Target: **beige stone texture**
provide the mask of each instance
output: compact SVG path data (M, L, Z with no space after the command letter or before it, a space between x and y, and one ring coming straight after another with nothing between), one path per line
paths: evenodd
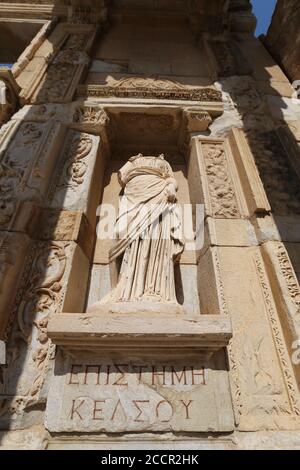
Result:
M274 429L299 429L299 393L290 355L284 339L284 332L272 293L271 286L261 253L259 248L231 248L222 247L217 250L219 258L224 298L232 319L233 337L229 352L231 383L234 400L235 418L239 430L248 431Z
M183 351L190 351L194 350L201 351L204 356L209 355L227 345L231 335L231 325L229 317L218 315L200 315L196 318L187 316L178 308L177 312L167 305L160 305L161 312L156 304L149 305L145 303L138 309L138 302L128 303L123 304L119 303L101 306L101 310L93 308L91 312L78 314L72 313L58 314L50 320L48 330L49 337L56 343L70 349L115 350L132 350L139 351L143 349L151 351L161 350L171 352L175 346Z
M269 240L288 242L295 243L300 243L300 219L299 215L271 215L259 217L252 221L259 243Z
M214 246L231 246L242 247L259 245L254 228L249 220L237 219L218 219L207 217L206 222L206 230L205 249L207 245Z
M168 357L136 357L136 355L117 355L113 358L106 354L97 356L81 356L58 358L56 372L50 391L46 414L46 429L56 432L62 431L67 432L77 430L83 432L130 432L208 431L231 431L233 427L233 417L227 372L222 365L222 360L201 362L197 356L187 355L184 360L178 356ZM223 393L215 393L220 389Z
M158 440L153 438L150 433L144 433L142 439L136 439L135 435L130 433L124 438L114 439L110 438L88 439L80 441L80 446L82 450L144 450L167 450L171 451L176 450L180 451L187 450L194 450L198 451L209 450L296 450L300 449L300 439L299 432L277 431L271 432L237 432L230 434L226 437L222 436L218 437L200 438L196 439L192 438L179 438L168 432L164 437ZM78 443L76 439L54 438L50 440L47 448L50 450L74 450L78 449Z
M122 22L123 23L116 22L112 28L110 34L103 39L99 38L95 55L95 59L99 59L107 64L117 64L123 67L126 72L137 75L142 74L146 74L188 76L209 77L209 71L205 57L204 49L196 45L192 33L185 22L178 19L170 20L167 25L164 21L156 22L155 35L150 34L153 26L150 21L145 18L137 22L135 19L129 19Z
M11 0L0 3L0 62L14 65L0 73L0 449L190 450L217 449L300 449L300 327L299 323L300 235L300 109L290 79L297 80L297 30L296 0L278 1L267 39L254 37L255 20L249 0L160 0L94 0L44 0L32 2ZM174 265L174 301L137 300L130 302L103 302L114 288L122 259L110 264L109 251L117 241L99 236L101 204L119 208L120 187L116 172L137 153L154 157L164 154L178 186L178 203L184 207L185 250ZM153 256L154 278L161 284L172 271L174 259L168 255L169 264ZM127 269L147 270L148 253ZM284 5L286 19L281 20Z
M198 260L198 273L199 293L201 314L210 315L225 315L228 313L223 287L220 267L219 254L219 250L217 247L213 247L206 250Z

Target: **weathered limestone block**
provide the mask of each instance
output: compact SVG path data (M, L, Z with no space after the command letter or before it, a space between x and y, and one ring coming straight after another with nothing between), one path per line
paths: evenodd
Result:
M266 194L251 151L243 130L239 129L233 129L229 135L229 140L238 170L239 176L247 202L250 214L255 213L265 213L271 210Z
M238 246L242 247L258 245L258 242L254 227L249 220L239 219L219 219L207 217L205 221L205 239L204 250L209 246Z
M270 241L262 244L262 252L268 272L273 293L283 330L286 344L291 358L295 348L294 346L300 338L300 287L294 270L287 251L283 243ZM300 367L296 363L292 361L299 386L300 388Z
M261 217L253 218L252 221L259 243L262 243L266 241L278 241L294 243L300 243L300 215L275 215L269 214Z
M233 338L229 347L230 372L236 424L239 430L248 431L284 429L300 429L300 411L299 404L300 396L289 353L285 341L284 334L263 259L259 247L240 248L222 247L217 249L223 288L223 294L232 319L233 327Z
M37 425L26 429L20 430L4 431L0 432L0 437L1 443L0 450L45 450L47 446L48 442L48 434L44 427L45 426Z
M47 331L47 324L52 315L63 310L71 308L81 312L84 307L89 268L88 260L76 243L59 241L47 242L38 242L32 241L26 260L16 299L10 313L9 321L6 329L5 338L7 342L7 365L2 370L0 409L0 425L2 429L30 426L41 422L43 415L43 407L47 399L49 377L52 367L54 355L54 346L48 338Z
M45 424L47 429L54 432L110 432L114 433L125 432L163 432L176 431L180 432L229 431L233 430L233 419L227 372L222 355L218 360L201 361L198 356L187 354L184 360L178 356L156 356L144 357L136 354L123 355L119 353L113 357L107 354L92 355L64 355L57 358L55 372L48 399Z
M214 247L206 250L198 260L198 274L199 294L201 314L218 314L227 315L228 313L221 274L218 247Z

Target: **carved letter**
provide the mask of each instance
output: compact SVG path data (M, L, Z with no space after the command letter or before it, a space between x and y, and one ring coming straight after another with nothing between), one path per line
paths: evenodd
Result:
M82 366L77 364L73 364L71 365L71 369L69 381L68 385L69 384L79 385L79 381L75 382L72 381L73 375L74 374L75 376L74 369L76 367L80 368ZM76 375L77 377L77 372Z
M172 365L171 369L172 379L172 385L174 385L175 384L174 379L174 375L180 385L182 378L184 378L184 385L187 385L186 376L186 368L184 365L182 372L181 370L181 374L177 373L174 367Z
M128 383L120 383L120 382L123 378L124 380L125 374L126 373L122 372L121 367L129 367L128 364L114 364L114 366L119 374L121 374L121 378L120 376L112 385L127 386L128 386Z
M105 419L102 417L98 417L95 415L99 412L102 412L102 408L97 408L97 404L100 403L104 403L107 401L105 400L94 400L93 418L93 420L101 420Z
M121 408L126 419L127 417L125 411L123 407L120 399L118 400L113 412L111 419L111 421L113 421L115 417L117 410L118 406L120 405Z
M205 369L203 368L202 367L201 371L194 371L194 368L195 367L191 366L192 384L193 385L204 385L206 384L205 379ZM195 384L195 377L200 377L198 376L202 377L202 382L199 384Z
M73 417L76 412L78 416L81 420L83 419L78 410L84 403L86 401L82 400L81 401L78 406L77 405L75 409L75 405L76 399L74 400L72 400L72 404L71 413L70 412L71 416L70 419L73 420Z
M159 418L159 411L160 407L164 404L168 404L171 408L171 414L170 418L166 420L162 420L162 422L169 422L173 415L173 409L171 403L166 400L162 400L159 402L158 403L156 407L156 417Z
M186 403L185 404L184 400L180 400L184 406L185 407L186 415L186 419L191 419L189 415L189 407L193 401L194 400L190 400Z
M134 421L137 422L145 422L145 420L143 419L139 419L142 413L142 411L138 404L139 403L149 403L149 400L132 400L132 402L136 407L139 411L139 413L137 417L136 417Z

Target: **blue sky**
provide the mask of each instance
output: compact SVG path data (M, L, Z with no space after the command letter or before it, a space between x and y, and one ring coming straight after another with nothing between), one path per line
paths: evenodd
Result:
M255 34L258 36L266 33L271 21L272 15L276 4L276 0L252 0L253 12L257 18L258 22L257 27Z

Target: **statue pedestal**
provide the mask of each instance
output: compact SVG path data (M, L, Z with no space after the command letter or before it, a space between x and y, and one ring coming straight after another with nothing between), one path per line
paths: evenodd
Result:
M164 312L157 313L141 311L133 313L126 312L120 313L108 311L102 311L83 313L67 313L55 315L50 321L48 327L48 335L54 343L66 349L73 349L117 351L124 350L156 351L160 350L169 352L181 350L197 352L208 356L227 345L232 335L231 323L230 318L220 315L201 315L192 317L185 315L176 315Z
M140 301L116 302L112 302L102 303L101 301L96 303L92 305L87 309L87 313L91 313L97 315L124 314L137 315L144 314L149 316L154 314L165 315L186 315L186 311L181 305L177 303L167 302L159 302L147 301L144 300Z
M55 365L47 402L45 425L50 432L116 433L137 432L232 432L234 425L226 357L222 350L228 343L232 335L230 317L221 315L188 315L180 305L163 303L159 304L143 302L94 304L88 313L58 313L49 320L48 335L55 344L59 346L55 360Z

